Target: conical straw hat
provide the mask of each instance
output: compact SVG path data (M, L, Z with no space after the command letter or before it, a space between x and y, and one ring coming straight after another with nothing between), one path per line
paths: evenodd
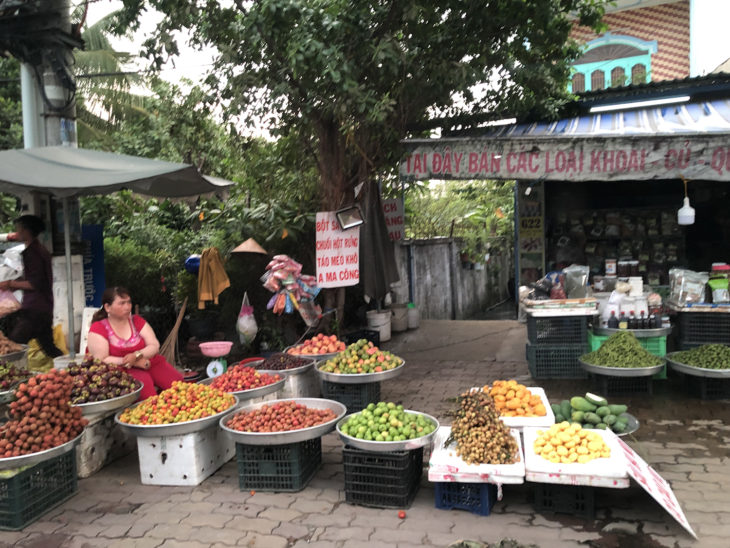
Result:
M260 246L253 238L249 238L249 239L240 244L232 250L232 253L257 253L267 255L267 251Z

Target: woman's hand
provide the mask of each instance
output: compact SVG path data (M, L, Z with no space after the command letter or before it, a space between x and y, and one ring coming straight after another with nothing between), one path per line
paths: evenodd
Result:
M131 368L133 367L145 370L149 369L150 365L150 361L146 358L138 354L138 352L135 352L127 354L123 357L122 365L127 368Z

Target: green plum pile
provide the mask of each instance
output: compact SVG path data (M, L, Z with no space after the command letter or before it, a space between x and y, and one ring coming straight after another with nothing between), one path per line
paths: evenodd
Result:
M714 369L718 370L725 369L730 369L730 347L722 344L707 344L689 350L677 352L672 355L672 359L677 362L689 366L706 369Z
M350 416L340 430L344 434L361 440L381 442L403 441L422 437L432 433L438 426L421 414L409 413L405 412L403 406L390 402L380 402L376 404L371 403L360 412Z
M390 352L381 350L371 342L365 339L360 339L320 366L320 370L330 373L339 374L363 374L376 373L391 370L402 365L404 361L399 357L394 355Z

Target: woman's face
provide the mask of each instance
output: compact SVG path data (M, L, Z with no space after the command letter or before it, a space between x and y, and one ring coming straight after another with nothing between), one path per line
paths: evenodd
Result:
M117 295L112 303L104 305L105 309L110 317L119 319L127 317L130 315L132 307L131 298L128 296Z

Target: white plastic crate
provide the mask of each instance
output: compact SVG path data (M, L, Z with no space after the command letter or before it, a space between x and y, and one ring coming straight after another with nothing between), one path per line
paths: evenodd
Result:
M110 412L87 416L89 423L83 431L80 442L76 449L76 461L78 478L87 478L97 472L107 464L134 451L136 444L136 437L127 433L114 422L115 410Z
M149 485L192 486L197 485L215 472L235 455L235 443L221 431L217 423L202 431L184 435L160 437L138 437L137 442L141 483Z

